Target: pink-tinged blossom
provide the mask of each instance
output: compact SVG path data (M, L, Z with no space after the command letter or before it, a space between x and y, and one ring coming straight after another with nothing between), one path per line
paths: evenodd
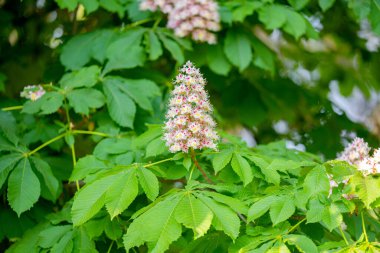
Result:
M338 159L346 161L352 165L355 165L358 169L360 171L366 176L370 174L376 174L380 173L380 149L375 150L372 156L369 155L370 149L367 142L360 138L355 138L352 143L348 145Z
M30 86L25 86L23 90L20 94L20 96L30 100L35 101L42 97L46 92L45 91L41 85L28 85Z
M142 0L140 4L140 9L145 10L154 11L159 10L168 15L168 20L167 27L173 29L176 36L183 37L190 36L193 40L201 42L206 42L210 44L215 44L217 39L214 33L221 29L219 12L217 3L213 0Z
M187 153L190 148L197 149L209 148L217 150L216 142L220 139L215 130L216 124L211 115L212 107L208 100L208 96L204 88L206 82L197 68L189 61L180 69L180 73L174 81L175 87L170 97L168 111L166 115L167 120L164 127L164 139L169 148L170 152L174 153L180 151Z
M369 149L368 144L361 138L355 138L352 143L349 144L345 149L338 159L341 160L346 161L352 165L359 165L365 158L369 156L370 147Z

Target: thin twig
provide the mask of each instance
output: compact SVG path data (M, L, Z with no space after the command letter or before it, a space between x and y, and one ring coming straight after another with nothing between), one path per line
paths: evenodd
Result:
M199 164L196 158L195 153L193 149L191 149L191 158L194 163L203 176L207 182L211 184L215 184L207 175L200 165Z

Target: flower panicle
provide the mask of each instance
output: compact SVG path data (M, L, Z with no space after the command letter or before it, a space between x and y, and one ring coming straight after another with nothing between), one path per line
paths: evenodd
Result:
M30 100L35 101L41 98L46 92L42 86L40 85L27 85L29 86L25 86L23 90L20 94L20 97L23 97Z
M345 161L350 164L355 166L366 176L370 174L375 174L380 173L380 149L375 149L372 156L370 154L371 149L365 141L361 138L355 138L345 149L337 159Z
M183 37L190 36L195 41L202 42L206 42L210 44L215 44L217 39L214 33L221 29L217 3L213 0L142 0L140 3L140 9L143 10L155 11L159 10L168 15L168 20L167 27L173 29L175 34L179 37Z
M180 70L176 78L173 82L175 87L171 94L168 105L168 110L166 116L166 120L164 128L164 139L169 148L170 152L174 153L180 151L187 153L190 148L197 149L210 148L216 150L219 137L215 130L216 124L211 115L212 111L212 107L209 101L207 93L204 89L206 82L199 70L189 60Z

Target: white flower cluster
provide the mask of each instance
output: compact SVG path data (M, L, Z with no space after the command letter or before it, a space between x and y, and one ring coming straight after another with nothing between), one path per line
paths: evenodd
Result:
M360 24L360 31L358 32L358 36L363 39L366 40L366 44L365 44L368 51L373 52L377 52L380 47L380 36L377 35L372 31L370 23L366 20L362 20Z
M360 138L355 138L352 143L349 144L345 149L338 159L346 161L352 165L357 166L358 170L362 172L364 176L365 175L374 174L380 173L380 149L375 150L372 156L369 155L370 149L367 142Z
M41 85L28 85L30 86L25 86L23 90L20 94L20 96L30 100L35 101L42 97L46 92L45 91Z
M166 118L164 138L169 149L172 153L180 151L188 153L189 148L195 149L210 148L216 150L217 146L216 144L219 138L215 130L216 124L211 116L212 107L208 100L208 96L204 88L206 82L199 70L189 61L181 68L174 82L175 86L170 98Z
M140 10L146 10L155 11L158 9L168 15L168 22L167 27L173 29L176 35L179 37L191 36L193 40L201 42L206 42L210 44L216 44L216 36L213 32L220 31L220 17L218 11L218 4L213 0L143 0L140 4Z

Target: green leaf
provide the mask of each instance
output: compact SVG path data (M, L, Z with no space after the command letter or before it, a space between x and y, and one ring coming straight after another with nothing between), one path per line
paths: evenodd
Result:
M163 53L162 47L160 42L155 32L150 30L147 34L146 43L148 48L149 54L149 59L153 61L158 59Z
M253 179L252 169L246 159L242 157L242 156L236 153L234 153L234 154L231 161L231 165L233 169L241 179L243 181L244 185L245 186L250 183Z
M78 2L77 0L55 0L60 8L63 9L67 8L69 12L70 11L74 11L77 6Z
M276 185L280 185L280 179L281 179L280 175L277 171L278 165L278 161L280 160L274 160L265 168L260 168L265 177L266 181L267 181Z
M228 59L231 63L239 68L239 71L243 71L250 63L252 59L252 50L250 45L250 41L247 35L242 32L238 32L234 30L228 30L224 44L224 51Z
M301 10L303 8L308 4L310 0L288 0L291 5L297 10Z
M102 7L107 10L111 12L116 12L120 18L124 17L125 9L125 8L122 4L123 1L113 0L100 0L99 2Z
M126 173L118 176L118 177L112 184L107 191L105 201L107 210L111 217L111 221L115 217L123 212L133 201L136 197L138 193L138 184L136 176L134 171L130 171Z
M55 112L61 107L63 103L64 97L61 93L54 91L50 92L48 92L45 94L39 99L35 101L27 101L24 105L22 111L24 113L33 114L37 113L44 114L50 114Z
M157 197L159 193L159 183L157 177L149 170L143 167L140 167L137 171L137 177L138 175L139 182L143 189L146 195L150 200L154 201Z
M323 11L324 12L331 8L335 2L335 0L318 0L319 5Z
M231 69L231 65L228 61L224 53L223 52L223 47L220 45L216 45L214 46L210 46L207 51L207 57L208 65L212 71L220 75L222 75L226 76Z
M316 166L315 168L308 173L304 181L304 182L303 186L305 191L309 197L320 193L323 194L327 195L329 193L330 187L330 182L323 166Z
M98 81L100 73L100 68L97 66L93 65L93 66L81 68L80 70L69 73L64 75L59 82L62 88L67 89L71 89L81 87L93 87Z
M179 64L183 64L185 60L181 47L179 46L177 42L167 37L162 33L158 33L159 36L165 48L170 52L172 56L178 63Z
M367 208L370 208L371 203L372 203L378 198L380 198L380 180L379 178L375 178L371 176L364 176L360 173L356 173L351 179L350 182L352 186L355 191L354 191L363 202Z
M252 39L252 45L254 49L254 59L253 64L263 69L268 71L273 75L274 75L275 69L275 56L273 52L259 40L255 38L256 39Z
M133 123L136 111L136 106L130 97L121 90L119 86L120 82L118 78L106 78L104 81L104 85L103 87L106 98L108 108L111 118L117 123L122 126L126 127L133 128Z
M151 157L160 155L166 152L166 146L165 141L161 138L156 138L147 145L146 150L146 157Z
M232 16L233 14L233 19L234 21L243 22L246 17L252 15L254 11L261 7L263 3L262 3L258 1L254 1L252 2L242 2L241 6L240 6L233 11Z
M307 253L317 253L319 252L317 247L311 239L303 235L289 234L291 235L288 235L284 236L284 241L289 244L294 245L295 245L300 252Z
M286 245L282 243L278 242L274 245L275 246L269 249L270 250L264 251L267 253L290 253L290 251Z
M105 202L106 192L117 179L120 175L114 175L105 177L95 181L92 183L87 185L80 190L75 196L71 212L73 222L74 226L78 226L84 223L92 217L104 206Z
M17 164L15 168L11 173L8 180L8 191L7 198L8 196L8 201L11 207L18 215L18 216L25 211L30 209L37 201L40 195L40 183L37 177L32 170L29 160L25 158Z
M270 208L270 217L272 221L273 225L275 225L286 220L295 212L295 208L294 201L292 198L286 196L282 196L284 197L279 198L274 202L272 204Z
M8 176L8 175L13 169L17 162L23 157L21 154L11 153L12 154L3 155L1 156L0 163L0 189L6 180Z
M39 158L35 157L31 157L31 159L35 167L37 172L41 175L42 179L41 190L41 196L49 200L54 201L58 198L61 192L61 187L60 183L56 177L53 174L49 164L43 160Z
M97 253L98 251L96 250L95 243L90 237L86 230L83 226L82 226L78 228L74 236L74 240L73 253Z
M108 218L105 224L105 233L109 239L117 241L122 235L121 225L119 221L117 220L110 221Z
M287 10L284 6L275 4L274 4L263 7L259 11L259 17L260 21L264 23L267 29L273 30L274 29L280 28L286 23L287 19Z
M14 117L13 117L12 113L8 112L0 111L0 133L2 132L6 138L14 144L17 144L19 139L16 134L16 128L17 130L16 121Z
M215 224L215 229L224 231L225 235L226 234L234 240L238 237L240 228L240 221L236 213L230 208L224 205L219 203L212 199L201 194L196 194L197 198L201 200L212 212L214 216L213 220L213 224Z
M110 44L106 52L106 56L108 61L103 71L103 74L107 73L113 70L120 69L135 68L133 67L141 66L144 64L146 56L143 47L140 45L143 34L145 30L141 28L136 28L138 29L129 30L120 37Z
M216 154L213 159L212 162L215 173L216 174L221 170L231 161L233 153L233 150L229 149L225 150L224 150L219 153Z
M89 14L95 11L99 8L99 2L96 0L79 0L79 3L83 4L84 7L87 13L88 14Z
M67 95L68 100L71 107L73 107L75 112L78 113L86 115L90 114L89 113L89 109L94 108L99 108L103 106L105 102L105 98L103 94L99 91L95 89L87 88L83 88L85 89L77 89L70 92Z
M59 242L53 246L50 252L53 253L71 253L73 249L73 240L72 242L73 236L73 232L71 231L67 233L59 240Z
M104 162L98 159L93 155L89 155L84 157L83 157L78 160L71 175L70 180L71 182L82 179L89 175L93 174L101 170L107 169L108 168Z
M210 227L213 218L213 214L209 208L202 202L189 193L183 193L186 195L182 199L175 211L175 217L178 222L183 224L184 226L193 230L194 234L194 239L201 237L206 234Z
M38 242L39 241L38 245L43 248L50 248L60 240L63 236L64 235L70 231L71 231L72 227L71 225L64 225L62 226L56 226L50 227L40 232L38 236L39 238Z
M177 196L171 196L158 203L136 218L129 226L126 234L123 238L125 248L127 252L133 247L142 245L145 241L151 245L150 252L154 253L163 252L168 249L170 244L181 236L182 231L181 226L175 219L174 214L179 202L182 199Z
M277 199L275 196L268 196L256 202L249 208L248 213L247 219L248 221L252 221L260 217L266 213L269 209L271 206Z
M339 226L343 222L343 218L342 215L339 210L338 206L334 205L336 204L331 204L330 206L326 206L322 214L322 221L327 227L330 231Z
M68 69L73 70L78 70L83 66L90 61L92 54L92 44L98 35L97 31L92 33L89 33L77 35L72 38L63 46L60 58L61 63Z
M298 13L290 10L287 10L286 14L287 16L287 20L283 28L286 32L292 35L297 39L299 39L300 36L306 33L306 22L305 18Z
M204 192L204 194L210 197L211 197L215 200L228 206L236 212L237 212L241 214L246 215L248 211L248 207L240 200L236 198L235 198L225 195L215 192Z
M124 93L129 95L141 108L148 111L152 113L153 109L151 101L149 99L156 96L160 95L160 91L157 85L153 82L149 80L145 79L134 80L130 79L117 79L120 81L118 86Z
M323 204L322 205L318 199L311 199L309 202L309 208L306 214L307 222L308 223L313 223L321 221L322 219L325 206Z

